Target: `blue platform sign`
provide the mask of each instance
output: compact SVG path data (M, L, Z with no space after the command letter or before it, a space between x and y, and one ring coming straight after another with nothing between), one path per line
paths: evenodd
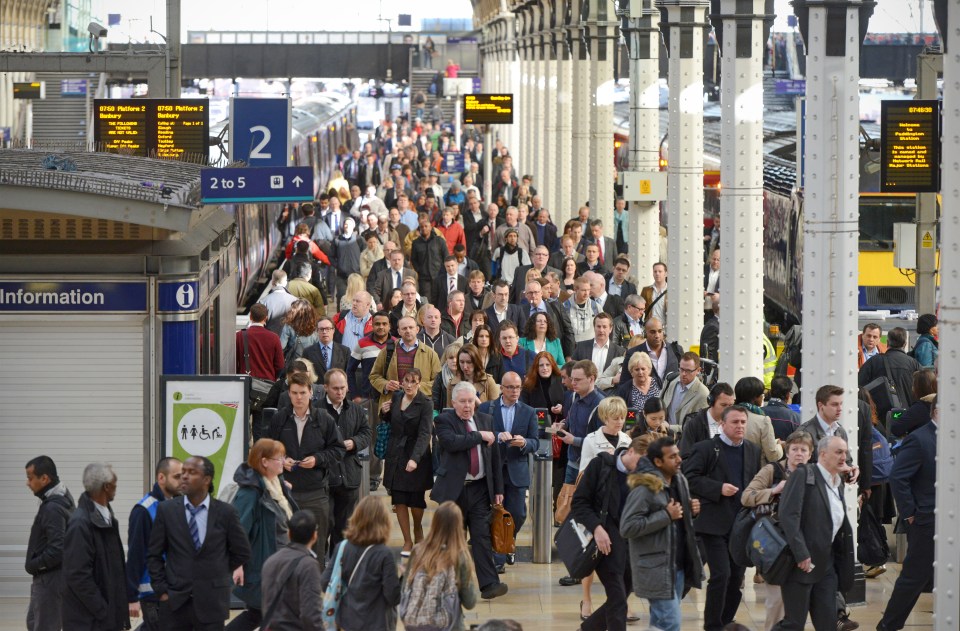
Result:
M775 82L775 94L780 95L804 95L806 88L806 79L777 79Z
M243 161L252 166L258 167L275 166L287 166L292 155L291 119L292 113L291 99L287 98L232 98L229 129L229 152L231 161Z
M201 170L201 194L203 203L234 203L300 201L312 201L314 190L312 169L308 167L249 167L247 168L206 168Z
M162 281L158 283L158 312L182 312L197 311L199 304L199 282L195 281Z
M444 152L444 170L448 173L462 173L465 168L465 161L463 153L455 151Z
M69 282L36 280L38 281L20 281L0 282L0 313L22 312L45 313L145 313L147 309L147 285L145 281L127 282Z
M87 94L87 79L63 79L61 82L61 97L85 97Z

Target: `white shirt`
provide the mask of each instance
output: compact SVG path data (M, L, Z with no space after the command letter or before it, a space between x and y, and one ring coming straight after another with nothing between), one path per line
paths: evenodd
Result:
M658 357L653 350L648 351L648 352L658 376L662 378L666 375L667 361L667 357L666 346L664 345L661 349Z
M843 503L840 494L840 477L837 475L832 475L818 462L817 467L823 477L827 487L827 494L829 502L833 528L832 533L834 539L842 525L845 514Z
M477 449L478 456L479 472L477 476L471 476L468 470L465 480L478 480L484 478L484 465L483 452L480 445L478 445L472 449ZM477 432L478 428L474 419L471 418L467 423L467 428L469 432ZM460 422L465 422L461 418L457 417Z
M711 438L716 436L721 433L720 427L719 423L714 420L708 408L706 412L706 417L708 422L708 426L710 433Z
M304 429L306 423L310 416L309 409L308 407L306 414L302 417L297 416L296 412L293 412L295 422L297 430L298 439L298 443L302 441L302 436Z
M839 422L836 422L831 425L826 423L818 413L817 418L821 428L824 432L825 436L832 437L836 435L839 427Z
M666 326L666 301L668 300L665 296L661 299L657 300L668 288L665 283L663 290L661 291L657 289L656 285L652 285L652 294L650 302L648 305L648 318L646 319L654 318L658 319L665 328ZM651 309L650 305L653 305Z
M446 285L448 294L452 292L457 290L457 276L447 276Z
M605 368L610 344L608 339L606 343L601 346L595 341L593 345L592 358L593 363L601 370Z
M506 317L507 309L504 309L504 311L500 312L495 304L494 307L494 314L497 319L498 323L503 322Z
M204 510L199 510L196 514L195 519L197 524L198 536L201 545L204 544L210 508L210 495L208 494L199 506L205 506ZM191 514L190 510L193 506L188 498L184 495L184 512L187 523L189 525Z
M104 506L96 502L93 502L94 506L103 518L106 524L112 524L112 519L109 508L108 506Z

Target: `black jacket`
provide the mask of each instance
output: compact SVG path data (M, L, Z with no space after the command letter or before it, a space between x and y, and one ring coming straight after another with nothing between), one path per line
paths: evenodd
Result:
M898 418L894 418L890 424L889 431L892 436L899 438L907 435L923 426L931 420L931 408L930 403L921 400L915 402L906 409Z
M137 602L140 598L139 587L142 581L147 565L147 557L153 521L148 510L138 502L132 509L128 521L128 535L126 569L127 598L130 603ZM166 499L156 482L151 491L150 496L159 503ZM155 595L148 595L149 600L156 600Z
M106 522L89 495L85 493L80 496L77 508L70 517L64 538L62 612L62 628L72 630L110 631L130 628L125 580L123 545L119 533L118 523L111 510L110 522Z
M717 362L719 355L718 349L719 341L719 317L714 315L705 324L701 332L700 341L700 357Z
M707 418L707 408L689 414L682 420L681 427L681 437L678 447L682 457L685 461L692 453L694 446L701 442L710 438L709 422Z
M340 415L337 419L334 411L324 396L319 405L335 419L342 440L352 440L355 444L354 449L349 451L344 450L344 455L337 465L329 471L330 486L343 486L348 489L359 488L361 475L361 465L358 454L370 445L372 437L372 427L368 421L365 407L351 402L348 398L344 399Z
M724 496L721 491L723 484L731 479L721 452L721 438L718 436L708 440L701 441L694 446L689 458L682 463L682 470L688 481L692 495L701 500L701 510L694 522L694 527L697 533L725 536L729 534L736 516L741 506L740 496L744 488L756 475L760 468L760 448L745 439L742 444L744 460L743 476L744 486L731 496Z
M444 273L443 260L448 254L446 239L432 231L430 239L424 239L420 234L412 241L410 260L412 268L417 271L422 288L425 281L434 280L442 277Z
M322 384L327 369L322 360L321 348L319 342L304 350L302 357L310 361L313 365L318 378L318 382ZM330 368L339 368L345 370L351 355L352 350L340 343L332 341L330 345L332 347Z
M464 487L464 482L469 470L470 459L469 450L481 446L484 476L491 504L496 494L503 494L503 480L499 449L489 447L481 438L480 431L493 431L493 418L489 415L475 412L473 418L477 431L468 432L465 423L453 412L443 412L435 419L435 432L440 446L439 461L431 499L438 503L448 500L457 501Z
M858 385L862 388L875 379L886 375L884 364L888 365L891 377L898 392L902 407L909 407L914 401L912 387L913 373L921 369L920 364L902 350L889 348L885 353L876 355L865 362L860 369L858 376ZM878 407L877 411L881 418L885 418L888 409L882 409Z
M332 417L311 402L310 417L303 430L302 439L298 441L296 424L292 407L284 407L275 414L265 436L284 443L287 456L298 461L313 456L317 459L313 469L296 468L285 474L285 478L291 483L296 491L307 491L327 489L331 471L337 471L345 453L345 449L337 425Z
M186 517L185 498L181 497L160 504L151 536L148 563L153 588L158 598L167 593L169 606L172 612L188 606L194 608L194 614L200 623L221 623L229 617L230 594L233 587L232 572L247 562L251 556L251 548L236 510L229 504L210 498L205 537L199 551L195 549Z
M34 576L60 568L63 560L64 548L64 536L71 514L75 508L75 502L68 489L59 481L51 484L36 495L42 500L31 529L26 555L25 570Z
M655 360L652 373L662 385L667 375L679 371L679 362L683 352L682 347L676 342L670 341L666 341L662 352L666 352L667 356L665 374L659 374ZM632 380L628 367L630 359L635 352L649 352L649 348L647 342L626 351L622 365L620 383Z
M603 526L606 531L619 531L621 512L621 489L617 479L616 460L625 449L617 449L613 455L602 451L588 464L576 488L571 505L571 514L576 521L584 526L588 532L593 532L597 526ZM605 506L607 511L606 518L601 521L601 514Z

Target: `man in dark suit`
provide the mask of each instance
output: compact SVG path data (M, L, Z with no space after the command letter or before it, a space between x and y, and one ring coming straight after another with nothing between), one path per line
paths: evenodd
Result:
M548 272L553 272L560 276L560 271L548 265L549 255L549 251L545 245L539 245L535 247L531 257L532 264L519 266L514 275L514 284L511 291L511 302L515 304L519 304L522 297L527 272L531 269L536 269L541 272L541 277L545 276Z
M609 294L606 289L606 281L603 275L597 272L590 272L587 277L590 282L590 297L602 311L606 312L614 318L624 314L625 303L621 296Z
M878 631L900 631L922 592L933 590L933 576L936 494L936 461L939 409L935 398L931 408L933 420L908 435L898 451L890 477L890 486L894 496L901 521L906 527L908 547L901 571L880 622L877 626Z
M703 617L705 631L720 631L733 620L742 599L741 584L746 569L736 564L729 552L729 536L736 516L741 506L741 494L760 469L760 450L744 438L747 425L747 409L735 405L727 408L720 419L720 432L716 437L696 443L689 458L683 462L683 473L687 477L692 495L701 501L701 510L694 522L694 527L701 540L710 571Z
M514 537L518 534L526 519L526 495L530 482L528 455L536 452L539 447L539 429L534 409L528 405L519 401L522 383L519 374L511 371L504 374L501 380L501 398L483 403L480 407L480 413L492 415L493 421L493 430L497 437L497 442L503 469L502 473L504 488L504 506L514 519ZM505 562L513 566L515 556L495 554L495 561L499 572Z
M490 520L492 504L502 504L504 490L500 450L493 447L497 437L493 430L493 420L489 415L475 412L477 397L473 384L462 382L454 387L452 394L454 412L443 412L436 418L435 429L440 447L439 462L431 497L435 502L454 501L460 506L470 535L471 550L482 598L491 599L507 594L508 586L499 581L491 548Z
M334 327L332 321L325 317L318 321L317 326L319 341L303 351L303 358L311 361L318 379L322 381L327 370L334 368L345 369L352 350L334 340Z
M510 289L510 284L503 280L497 280L493 286L493 292L494 302L485 311L488 316L488 320L492 329L496 332L501 322L509 320L516 323L521 321L526 322L519 305L509 303Z
M557 251L559 247L558 230L556 225L551 222L549 211L544 208L540 208L535 213L531 212L535 220L529 224L530 229L533 234L536 244L545 246L549 252Z
M818 463L799 466L787 480L779 505L779 520L796 563L785 582L781 586L785 617L773 628L779 631L804 629L808 612L814 627L818 631L838 629L836 593L849 590L853 582L854 563L852 530L846 515L841 474L847 471L847 442L838 436L824 437L818 444Z
M562 270L563 266L563 261L567 258L573 258L578 264L584 260L584 256L576 248L577 244L572 236L565 234L559 239L560 245L560 249L551 255L548 262L551 267Z
M620 381L621 383L630 379L628 367L630 358L635 352L645 352L651 355L655 377L661 384L666 376L679 370L679 362L684 350L675 342L666 342L664 327L658 319L650 318L644 324L645 336L645 342L640 345L629 350L624 359Z
M444 260L444 273L441 277L434 279L430 300L436 307L442 311L447 309L449 295L456 291L463 293L467 292L468 286L467 279L458 273L458 263L456 257L452 255L448 255Z
M614 262L613 271L609 273L605 276L606 283L606 289L609 294L617 296L625 300L631 295L639 293L637 287L634 283L627 280L631 265L629 257L622 255L618 255Z
M598 245L599 251L599 260L604 272L608 273L612 271L618 252L614 239L604 236L603 231L603 222L599 219L595 219L589 223L589 234L584 235L583 241L584 249L588 243L594 243Z
M591 340L587 340L577 343L571 359L576 361L583 360L592 360L600 373L604 372L615 359L624 356L626 350L610 339L613 328L613 318L607 313L602 312L595 316L593 322L595 337Z
M708 407L688 414L681 421L682 437L678 444L683 460L689 459L696 445L715 436L719 431L719 424L724 410L735 403L735 390L730 384L723 382L718 382L711 387L707 399Z
M377 280L373 283L372 294L375 301L387 310L388 306L383 304L389 297L393 289L402 286L403 280L409 278L417 282L418 274L412 268L405 264L405 257L401 248L396 248L389 256L389 266L379 274Z
M343 174L351 186L359 186L361 182L360 176L364 161L363 161L360 150L353 150L352 157L344 162Z
M184 494L183 500L174 499L159 504L151 536L147 564L151 577L151 587L160 600L160 627L167 630L192 631L223 629L225 620L229 617L230 595L233 584L243 584L243 565L251 556L250 545L234 507L210 497L215 470L213 463L205 457L195 456L183 462L181 483Z
M712 313L713 315L707 320L701 332L700 341L700 357L711 360L718 363L719 329L720 295L711 295Z

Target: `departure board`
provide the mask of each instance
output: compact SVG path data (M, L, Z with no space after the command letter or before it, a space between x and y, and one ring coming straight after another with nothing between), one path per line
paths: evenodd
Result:
M940 191L940 103L936 100L886 100L881 102L881 192L923 193Z
M469 94L464 96L464 106L463 115L465 124L510 124L514 123L513 108L513 94Z
M208 152L208 142L209 112L207 99L95 99L95 141L103 151L128 155L166 159L182 159L186 156L206 156Z

